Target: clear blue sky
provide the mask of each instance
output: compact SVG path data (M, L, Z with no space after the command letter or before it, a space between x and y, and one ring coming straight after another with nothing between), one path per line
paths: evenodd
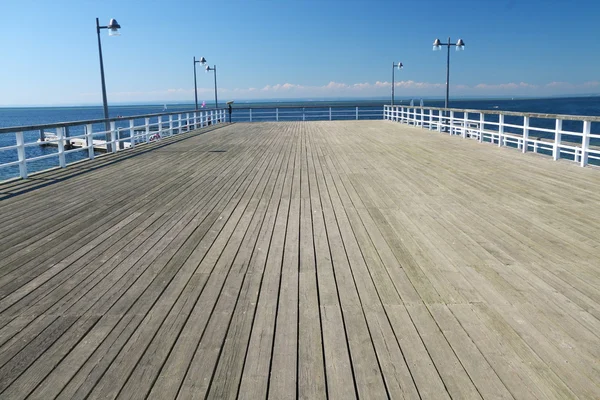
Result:
M432 52L432 42L437 36L442 40L462 38L466 43L465 52L451 52L451 96L539 96L600 93L600 1L582 0L471 0L451 1L425 0L365 1L347 0L259 1L139 0L1 0L0 48L2 53L0 76L0 105L101 104L101 95L95 24L96 16L105 25L114 17L122 25L121 36L113 37L101 31L109 102L193 101L193 56L203 56L218 67L219 99L306 98L389 96L392 61L402 61L406 68L396 73L397 96L444 97L446 52ZM213 76L198 68L199 99L212 100Z

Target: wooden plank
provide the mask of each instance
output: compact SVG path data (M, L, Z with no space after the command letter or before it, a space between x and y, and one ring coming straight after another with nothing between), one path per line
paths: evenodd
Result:
M273 346L268 396L279 399L290 399L295 398L298 392L297 382L298 350L298 293L300 217L300 153L299 144L301 139L299 135L295 140L296 148L291 186L290 201L283 257L275 326L275 334Z
M317 179L322 179L317 173L321 168L315 147L315 143L318 139L315 133L310 130L307 152L309 157L308 168L310 193L312 213L312 223L315 258L316 276L320 308L324 359L327 388L327 393L330 398L342 398L347 399L356 398L356 391L345 327L333 266L330 246L325 225L319 184Z
M284 250L290 203L295 154L298 149L294 149L288 160L287 172L282 191L273 234L273 239L269 247L263 282L249 344L238 394L239 398L253 399L266 397L268 393L271 361L275 330L275 322L277 314L277 306ZM288 140L294 140L295 138L292 132L288 131L284 133Z
M402 398L594 398L599 396L600 300L597 236L600 232L600 175L595 171L411 127L377 121L334 122L234 124L210 133L114 155L39 175L30 180L0 187L0 234L0 292L0 397L41 399L82 397L169 398L180 397L243 398L286 397L323 398L383 397ZM84 215L69 215L69 210L87 211ZM46 217L47 204L57 204Z
M256 235L257 241L254 247L252 256L248 266L247 276L240 292L240 296L231 320L231 324L226 336L221 355L213 378L208 397L213 398L237 398L253 323L264 277L264 270L267 259L269 244L273 239L273 234L277 212L284 180L287 172L287 162L292 146L287 147L280 166L276 176L272 177L273 189L263 221L259 231ZM294 142L288 141L290 145Z

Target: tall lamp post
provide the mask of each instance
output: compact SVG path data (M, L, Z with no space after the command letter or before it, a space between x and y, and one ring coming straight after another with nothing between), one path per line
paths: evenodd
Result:
M193 68L194 66L194 79L195 99L195 110L198 110L198 104L197 87L196 68L196 64L200 62L203 66L206 62L206 61L203 56L198 60L197 61L194 55Z
M450 36L448 39L448 43L441 43L439 39L435 39L433 46L433 50L436 51L441 50L441 46L447 46L447 58L446 81L446 91L445 104L445 108L448 108L449 92L449 77L450 55L450 46L456 46L456 51L464 50L465 43L461 38L455 43L451 43Z
M105 136L107 144L107 151L110 152L112 151L112 147L110 143L111 140L108 108L106 90L102 51L101 45L100 32L101 29L108 29L109 33L109 36L116 36L120 35L118 31L121 27L115 19L110 19L108 26L100 26L98 17L96 20L96 26L98 42L99 59L100 63L101 81L102 88L103 104L105 124Z
M392 72L392 80L391 99L391 104L393 107L394 103L394 98L395 80L395 68L399 68L397 69L399 70L403 68L403 64L400 62L398 62L398 64L393 63Z
M215 108L218 108L217 89L217 69L215 64L211 69L211 67L207 65L205 69L207 73L210 71L214 71L214 81L215 101Z

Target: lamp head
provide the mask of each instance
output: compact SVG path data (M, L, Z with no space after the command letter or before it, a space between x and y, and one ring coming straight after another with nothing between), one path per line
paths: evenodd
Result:
M436 51L441 50L441 44L440 40L436 38L433 44L433 51Z
M207 65L205 68L205 72L207 73L211 70L210 66Z
M108 28L109 36L116 36L120 35L119 31L118 31L121 27L116 20L117 19L110 19L110 21L107 27Z
M459 38L456 44L456 50L459 51L464 50L465 44L463 40Z
M225 103L228 105L230 105L234 103L234 101L229 101Z
M399 70L403 68L403 66L402 62L398 62L398 66L397 66Z
M206 59L203 57L201 57L199 61L202 65L205 65L206 63Z

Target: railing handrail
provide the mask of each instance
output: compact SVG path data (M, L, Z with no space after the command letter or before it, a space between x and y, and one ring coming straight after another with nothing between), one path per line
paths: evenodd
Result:
M297 109L322 108L326 109L329 108L357 108L355 107L364 108L381 108L381 103L378 104L370 105L361 104L337 105L300 105L296 106L292 105L272 106L274 105L264 106L242 106L240 105L232 107L233 111L237 110L252 109L270 109L295 108Z
M0 153L7 155L0 159L0 169L9 168L13 169L18 167L18 176L26 179L30 173L54 167L45 163L29 171L28 163L36 162L57 157L59 167L63 168L72 163L85 158L92 160L96 157L95 150L113 153L172 136L188 132L201 128L226 122L226 108L206 109L199 111L175 111L166 113L150 114L109 119L109 127L102 127L108 129L95 132L93 127L95 123L103 123L105 119L98 119L40 125L35 125L33 130L26 127L13 127L4 129L15 135L14 142L8 142L0 147ZM42 148L49 145L57 147L59 151L53 152L34 151L27 153L27 148ZM4 173L0 174L2 182L17 175ZM83 127L83 132L68 132L71 127ZM31 132L39 131L39 139L32 141ZM117 127L117 122L128 122L129 127ZM143 125L135 126L135 120L144 119ZM95 140L96 135L102 135L103 139ZM54 132L48 131L44 128L54 128ZM47 134L54 134L49 139ZM73 158L72 154L79 154Z
M554 160L558 160L564 155L572 156L572 160L584 167L592 160L595 164L600 161L600 147L591 141L600 140L600 134L594 132L591 124L600 122L600 117L590 116L571 116L567 115L480 110L454 109L431 107L393 105L385 105L383 112L384 119L447 133L451 135L460 135L463 139L474 138L481 142L492 143L500 147L507 146L515 147L525 153L532 147L534 153L551 154ZM545 122L540 126L531 123L532 118L538 119L542 121L554 121L553 125ZM498 118L490 118L486 119L486 115L498 115ZM507 121L505 116L509 117L519 122ZM567 122L571 127L565 127L562 122Z
M0 134L9 133L13 133L19 131L31 131L43 129L51 129L59 127L66 127L77 126L87 124L92 124L103 123L107 120L103 118L100 119L84 120L77 121L61 122L46 124L41 124L25 126L15 126L3 128L0 128ZM226 108L221 107L219 108L207 108L175 111L129 116L115 117L109 118L107 122L117 122L125 120L147 118L162 116L177 115L187 113L202 112L220 110L226 110Z
M394 107L402 107L414 109L436 110L441 111L447 111L490 114L499 115L505 115L549 119L556 119L578 121L583 121L600 122L600 116L567 115L565 114L550 114L526 112L521 112L497 110L466 109L438 107L416 106L405 105L394 105ZM393 107L390 105L384 105L384 107Z

